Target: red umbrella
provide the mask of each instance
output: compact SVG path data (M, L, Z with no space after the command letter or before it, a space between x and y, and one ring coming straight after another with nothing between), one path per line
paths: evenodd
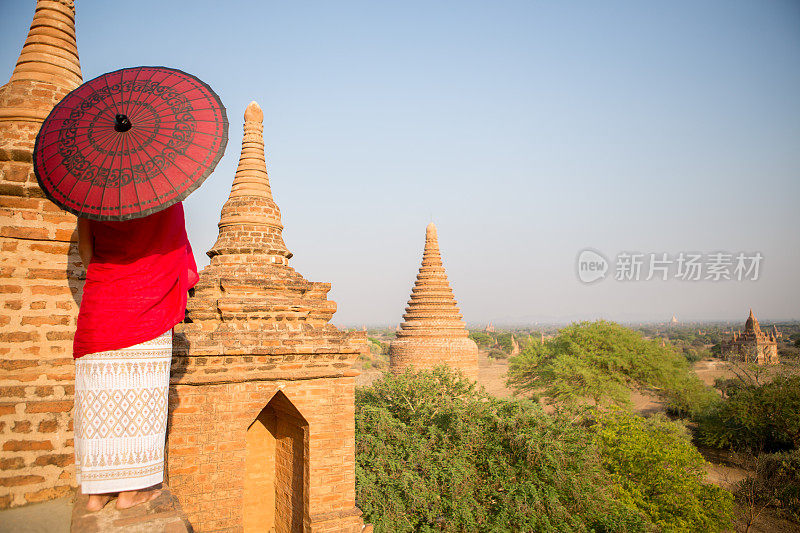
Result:
M209 176L223 155L227 143L228 123L224 106L210 87L195 77L176 69L161 67L135 67L104 74L76 88L57 104L44 122L37 137L33 155L34 169L41 188L55 204L81 217L97 220L125 220L148 216L184 199Z

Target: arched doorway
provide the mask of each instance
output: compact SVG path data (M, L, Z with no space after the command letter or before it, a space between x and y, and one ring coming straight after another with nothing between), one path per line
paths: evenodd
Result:
M282 533L299 532L303 530L304 509L306 500L304 474L306 458L305 450L308 438L308 423L286 396L279 390L247 430L244 493L244 532L271 532Z

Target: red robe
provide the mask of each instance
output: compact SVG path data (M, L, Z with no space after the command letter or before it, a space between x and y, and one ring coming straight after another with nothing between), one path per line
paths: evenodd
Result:
M73 346L73 357L78 358L86 354L129 347L159 336L184 319L188 290L198 282L197 268L186 232L182 202L156 213L139 219L124 221L90 221L91 234L93 241L93 255L88 267Z

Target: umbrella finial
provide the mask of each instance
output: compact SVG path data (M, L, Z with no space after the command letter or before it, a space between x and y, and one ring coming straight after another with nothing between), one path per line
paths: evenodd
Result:
M115 124L114 129L118 132L124 132L128 131L132 128L132 124L127 116L123 114L115 114Z
M232 189L231 196L263 196L272 199L271 190L266 168L263 134L263 112L258 103L253 100L247 107L244 114L244 131L241 154Z
M247 107L245 111L244 118L245 122L254 122L263 123L263 112L259 105L256 101L252 101Z
M426 229L426 242L436 242L438 245L438 240L437 229L434 223L430 222Z

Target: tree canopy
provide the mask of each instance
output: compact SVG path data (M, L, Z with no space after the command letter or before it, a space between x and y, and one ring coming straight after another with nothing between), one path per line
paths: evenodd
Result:
M601 321L574 324L562 329L556 337L542 344L531 344L516 357L512 358L508 374L508 384L520 392L527 391L542 395L550 402L571 405L589 402L596 406L629 405L631 389L641 389L654 392L667 400L669 409L679 413L688 413L707 408L715 398L714 393L693 374L686 359L669 346L661 346L658 341L645 339L641 334L612 322Z

